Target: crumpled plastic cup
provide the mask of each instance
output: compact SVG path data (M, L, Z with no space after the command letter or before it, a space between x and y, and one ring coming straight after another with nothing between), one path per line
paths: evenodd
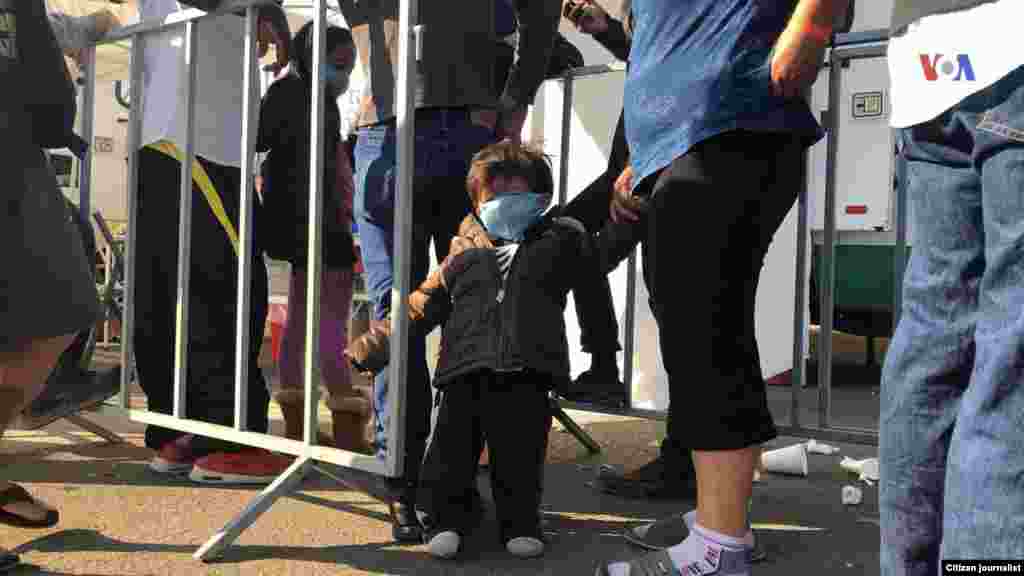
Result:
M845 505L859 505L862 501L863 495L863 491L858 487L850 485L842 487L841 495L842 503Z
M855 460L845 456L839 464L845 470L858 475L859 479L871 485L875 482L879 481L880 475L878 458L870 458L862 460Z

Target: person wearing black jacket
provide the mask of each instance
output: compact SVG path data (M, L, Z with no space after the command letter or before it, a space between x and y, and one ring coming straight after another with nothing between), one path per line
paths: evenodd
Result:
M5 246L5 266L0 281L0 436L20 411L37 397L61 353L72 343L75 334L95 323L99 316L99 303L82 241L64 201L44 150L69 146L76 110L73 84L57 42L47 20L44 2L37 0L0 0L0 111L0 170L5 178L0 194L4 209L0 214L0 245ZM17 485L0 479L0 524L34 528L52 527L58 522L59 514ZM18 556L0 551L0 572L17 566Z
M551 57L560 12L560 0L512 0L519 31L515 62L499 96L492 87L496 58L493 1L458 2L458 15L453 18L450 1L422 1L416 14L420 56L415 77L416 138L413 185L412 232L409 273L414 286L428 275L430 243L439 261L470 206L462 190L471 155L502 138L519 139L527 114ZM375 308L372 323L380 323L389 315L392 299L398 126L396 102L399 55L399 0L364 1L338 0L340 11L351 28L367 83L356 125L354 214L359 228L360 252L369 296ZM424 334L410 333L404 403L403 477L385 481L366 479L389 494L393 537L400 542L419 542L422 536L413 512L418 469L430 429L430 390ZM374 380L374 401L377 459L387 459L392 437L389 376L385 371Z
M269 153L263 167L263 203L265 214L262 243L271 258L289 261L292 265L288 304L288 317L281 346L279 387L273 392L284 416L287 438L302 438L304 406L303 367L306 307L310 145L310 119L312 90L313 22L308 22L293 39L289 72L270 86L262 101L256 151ZM353 292L353 269L356 259L351 227L352 169L340 138L340 114L335 100L346 90L355 61L355 49L350 31L331 25L326 30L325 98L323 140L323 206L322 271L320 311L320 375L327 392L326 404L332 410L333 446L352 451L368 450L363 432L371 415L370 401L353 390L351 372L342 352L345 345Z
M411 330L425 331L443 324L441 352L432 384L439 390L439 411L421 471L417 508L426 531L424 539L432 555L448 559L456 555L476 516L472 487L480 449L485 439L490 451L490 472L502 542L511 554L522 557L536 556L545 550L539 519L544 460L550 423L549 392L569 383L569 354L563 313L570 290L582 317L582 345L586 351L608 346L617 336L614 316L602 302L600 252L581 223L565 215L559 206L545 211L554 194L550 167L542 153L509 141L487 147L476 155L467 182L471 203L495 248L456 243L435 274L410 297ZM388 334L370 332L345 351L361 369L377 372L387 364Z

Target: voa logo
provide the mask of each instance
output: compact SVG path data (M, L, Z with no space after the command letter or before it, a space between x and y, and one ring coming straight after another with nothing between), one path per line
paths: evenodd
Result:
M975 81L975 76L971 61L967 54L958 54L954 56L939 54L920 54L919 56L924 75L927 81L936 81L942 79L953 81Z

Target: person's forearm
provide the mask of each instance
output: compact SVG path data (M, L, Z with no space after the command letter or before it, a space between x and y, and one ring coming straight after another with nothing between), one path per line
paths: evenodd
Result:
M791 17L790 25L796 25L809 30L829 34L846 19L846 15L849 9L851 0L801 0Z
M592 35L592 37L617 58L622 61L627 61L631 45L631 39L626 33L625 29L622 22L608 17L608 29L601 33Z
M561 15L561 2L554 0L516 0L514 6L519 27L518 58L511 68L501 99L502 106L506 108L524 108L532 104L536 93L545 78L550 57L553 50L555 35Z

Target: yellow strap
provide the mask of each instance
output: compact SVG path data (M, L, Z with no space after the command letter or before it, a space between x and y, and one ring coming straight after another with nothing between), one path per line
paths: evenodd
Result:
M220 197L208 174L198 160L194 160L192 168L193 183L198 187L203 194L211 210L226 232L237 256L239 252L239 247L238 233L228 217ZM183 155L171 141L162 140L149 145L149 148L176 159L180 163L184 161Z

